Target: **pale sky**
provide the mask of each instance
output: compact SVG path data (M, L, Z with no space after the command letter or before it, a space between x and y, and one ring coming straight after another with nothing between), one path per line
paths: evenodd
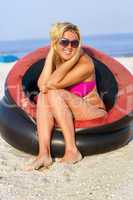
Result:
M133 28L132 24L133 18L133 0L90 0L69 0L65 1L61 0L15 0L0 0L0 41L5 40L31 39L36 38L49 38L49 30L52 24L59 21L69 21L79 26L82 36L101 34L116 33L126 33L133 32Z

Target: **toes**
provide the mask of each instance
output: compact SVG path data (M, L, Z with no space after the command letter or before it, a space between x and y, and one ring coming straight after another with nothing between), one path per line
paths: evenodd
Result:
M82 160L82 155L80 153L78 156L74 158L67 161L69 164L75 164L80 161Z
M42 158L38 160L37 159L35 160L30 164L24 167L24 170L27 171L37 170L41 168L42 167L46 167L46 168L50 166L51 164L52 166L52 160L53 159L49 158L43 157L45 158Z
M81 159L82 161L82 155L79 153L78 153L75 155L68 156L66 155L62 158L57 158L54 160L60 163L74 164L80 161Z
M43 166L47 168L48 167L52 165L52 159L50 158L45 160L44 159Z
M27 171L37 170L44 165L42 164L44 163L37 162L39 161L34 161L34 162L24 167L24 170Z

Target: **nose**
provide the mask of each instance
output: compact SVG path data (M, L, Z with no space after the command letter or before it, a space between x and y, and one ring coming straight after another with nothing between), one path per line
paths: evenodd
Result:
M68 48L72 48L71 43L70 41L67 47Z

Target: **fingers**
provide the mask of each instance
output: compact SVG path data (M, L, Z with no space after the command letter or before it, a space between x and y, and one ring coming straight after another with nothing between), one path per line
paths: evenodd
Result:
M52 40L51 43L51 51L53 51L53 53L57 51L56 47L57 41L58 40Z
M47 88L50 89L56 89L56 86L49 81L47 83Z
M44 85L41 85L39 88L40 92L43 93L47 93L48 92L48 88Z
M40 90L41 93L46 94L47 92L48 91Z
M51 41L51 47L52 49L55 44L55 42L53 41Z

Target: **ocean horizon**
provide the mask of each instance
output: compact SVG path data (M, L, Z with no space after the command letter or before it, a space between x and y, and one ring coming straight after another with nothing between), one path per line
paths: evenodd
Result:
M107 54L114 57L124 57L133 56L133 33L119 33L115 34L104 34L94 35L82 36L82 44L84 45L88 45L101 51L102 51ZM23 56L32 51L33 51L38 48L43 47L49 44L50 42L50 40L46 38L39 38L37 39L26 39L20 40L4 41L0 41L0 55L13 55L18 57L19 58L23 57Z

